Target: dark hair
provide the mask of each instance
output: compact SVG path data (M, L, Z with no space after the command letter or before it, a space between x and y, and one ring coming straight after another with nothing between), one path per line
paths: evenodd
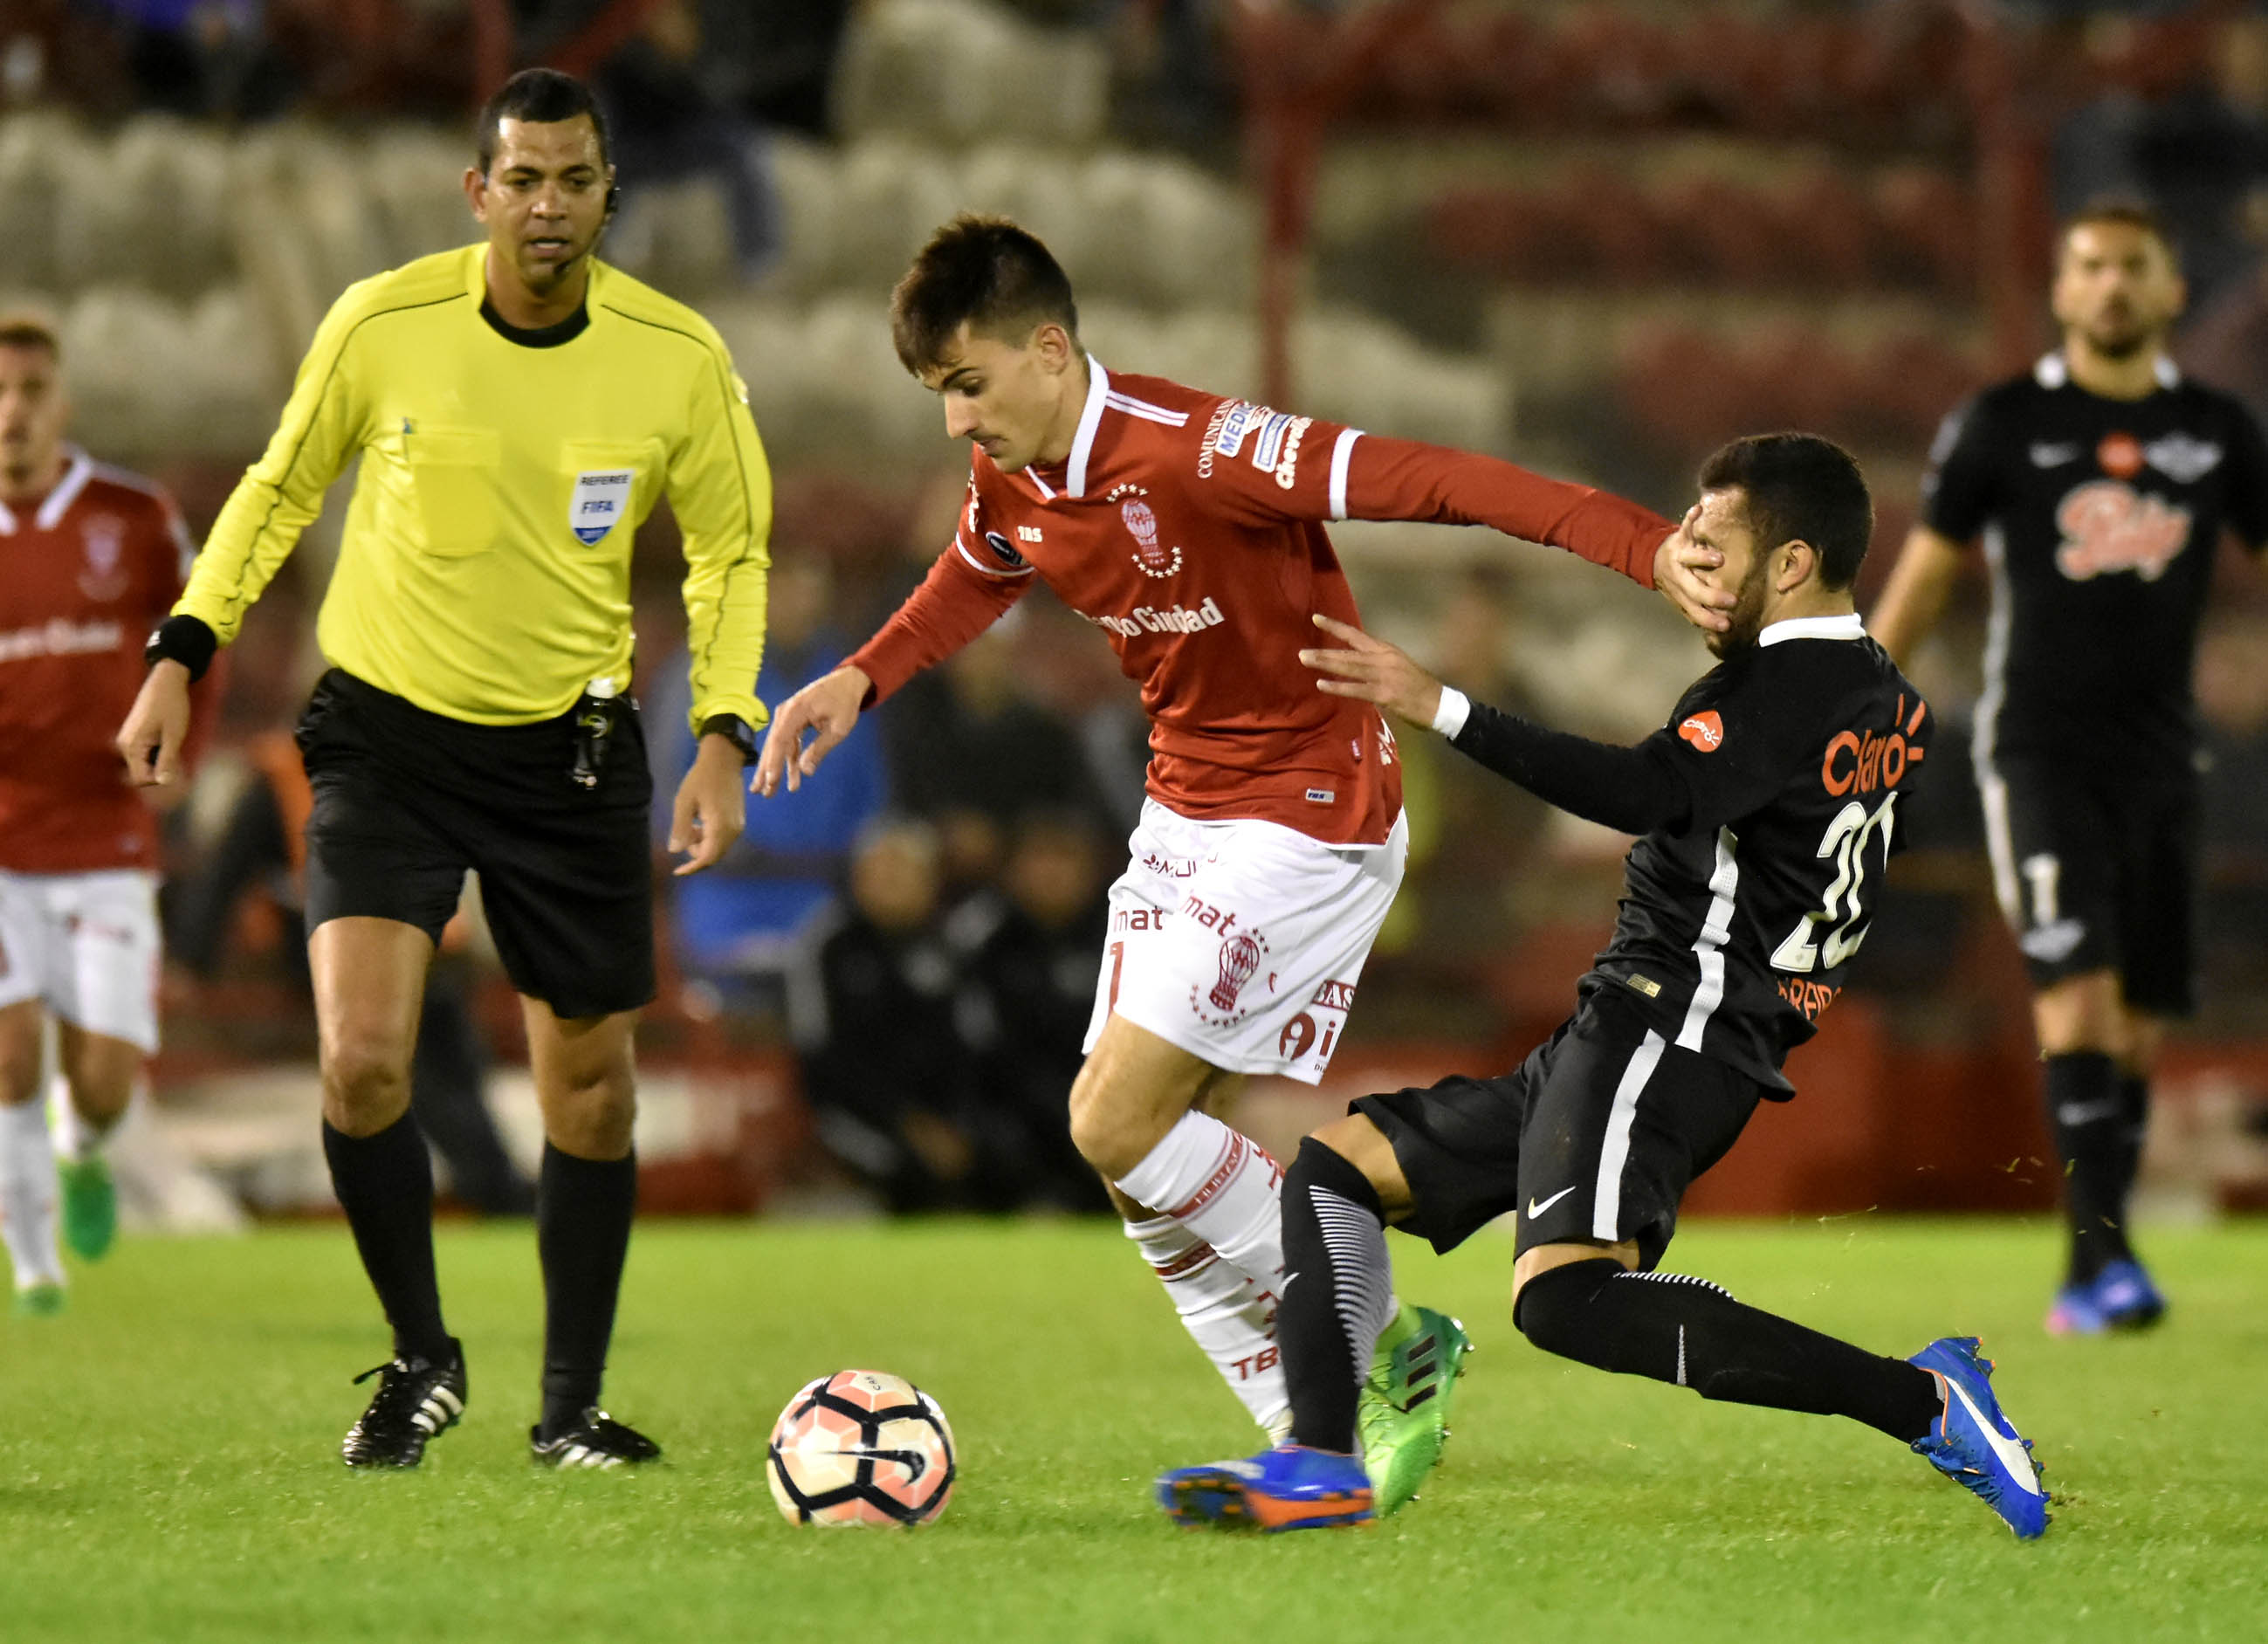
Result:
M2135 229L2156 240L2177 268L2180 262L2179 249L2164 218L2151 204L2137 196L2107 195L2093 198L2061 222L2054 242L2058 263L2068 249L2073 232L2083 226L2119 225Z
M1798 540L1809 544L1819 555L1822 586L1837 591L1852 586L1867 549L1874 524L1871 499L1860 467L1850 453L1826 439L1805 432L1789 431L1744 437L1722 446L1704 462L1697 481L1703 491L1739 488L1744 494L1746 516L1760 552Z
M0 347L25 349L33 348L44 349L60 365L62 352L59 335L55 327L44 317L27 312L11 312L0 315Z
M1019 340L1040 323L1053 321L1077 335L1077 311L1069 279L1045 246L1031 233L1004 217L963 214L936 232L893 291L891 307L893 338L901 364L916 374L936 363L963 323L985 335Z
M587 114L594 128L602 164L611 163L611 147L606 118L590 89L578 78L550 68L531 68L517 72L487 100L477 116L474 133L477 170L485 177L491 167L499 139L501 122L506 119L547 123L569 121Z

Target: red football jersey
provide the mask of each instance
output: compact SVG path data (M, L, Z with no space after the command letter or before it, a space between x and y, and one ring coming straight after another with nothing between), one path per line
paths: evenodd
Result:
M69 873L156 866L155 817L127 779L113 741L144 681L146 638L180 595L194 549L177 509L155 483L74 453L58 484L36 505L0 508L0 868L20 873Z
M1297 652L1329 641L1309 620L1317 612L1354 624L1359 616L1323 522L1352 518L1486 525L1513 535L1562 546L1651 586L1653 557L1671 522L1605 492L1546 479L1507 462L1362 431L1146 377L1112 377L1090 359L1091 386L1068 461L1006 475L974 447L969 490L954 538L920 586L877 635L849 660L872 677L875 703L977 636L1039 579L1107 635L1152 719L1147 791L1174 812L1197 820L1263 819L1336 845L1382 844L1402 806L1393 734L1372 705L1322 692Z

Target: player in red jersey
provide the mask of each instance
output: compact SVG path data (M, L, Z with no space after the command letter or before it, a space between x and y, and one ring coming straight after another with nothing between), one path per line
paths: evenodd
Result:
M61 1108L63 1230L82 1257L101 1256L114 1231L114 1197L99 1141L123 1113L144 1059L158 1045L156 986L159 956L154 815L122 778L110 735L141 685L144 638L178 597L194 550L173 503L151 482L96 462L64 442L69 414L56 334L41 321L0 318L0 1206L20 1311L51 1312L62 1304L64 1280L55 1233L58 1166L42 1095L44 1022L52 1015L68 1100Z
M1210 1113L1253 1072L1318 1081L1336 1046L1369 948L1401 878L1406 834L1394 737L1373 707L1317 692L1298 660L1317 612L1354 624L1356 608L1324 526L1345 518L1478 524L1563 547L1667 593L1696 624L1720 628L1727 598L1692 578L1713 556L1674 560L1670 521L1602 492L1548 480L1508 463L1363 431L1147 377L1113 376L1083 350L1069 280L1039 240L1000 218L961 217L938 232L895 291L892 318L901 361L945 402L948 433L973 443L968 494L954 536L923 584L865 647L777 709L755 782L765 795L811 774L867 708L976 637L1039 580L1106 634L1151 716L1149 796L1118 883L1084 1065L1070 1095L1073 1139L1101 1176L1188 1327L1264 1429L1279 1427L1288 1405L1270 1333L1282 1259L1276 1161ZM1406 1379L1442 1364L1427 1352Z

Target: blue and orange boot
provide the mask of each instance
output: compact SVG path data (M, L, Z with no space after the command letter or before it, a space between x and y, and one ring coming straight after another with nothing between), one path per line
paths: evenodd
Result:
M1160 1506L1176 1522L1186 1527L1256 1527L1268 1532L1365 1525L1373 1521L1372 1485L1361 1457L1287 1443L1248 1459L1226 1461L1169 1471L1158 1478L1157 1493Z

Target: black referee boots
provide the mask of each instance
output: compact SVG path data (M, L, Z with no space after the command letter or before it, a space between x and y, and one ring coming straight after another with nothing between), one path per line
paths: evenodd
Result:
M357 1384L377 1375L379 1385L366 1411L347 1434L342 1446L342 1459L350 1467L416 1467L430 1440L458 1423L468 1398L468 1378L460 1343L452 1337L445 1360L398 1357L355 1378Z
M563 1471L573 1469L608 1470L659 1460L663 1453L658 1444L593 1405L585 1410L575 1426L550 1439L544 1439L541 1427L530 1428L531 1457L535 1463Z

